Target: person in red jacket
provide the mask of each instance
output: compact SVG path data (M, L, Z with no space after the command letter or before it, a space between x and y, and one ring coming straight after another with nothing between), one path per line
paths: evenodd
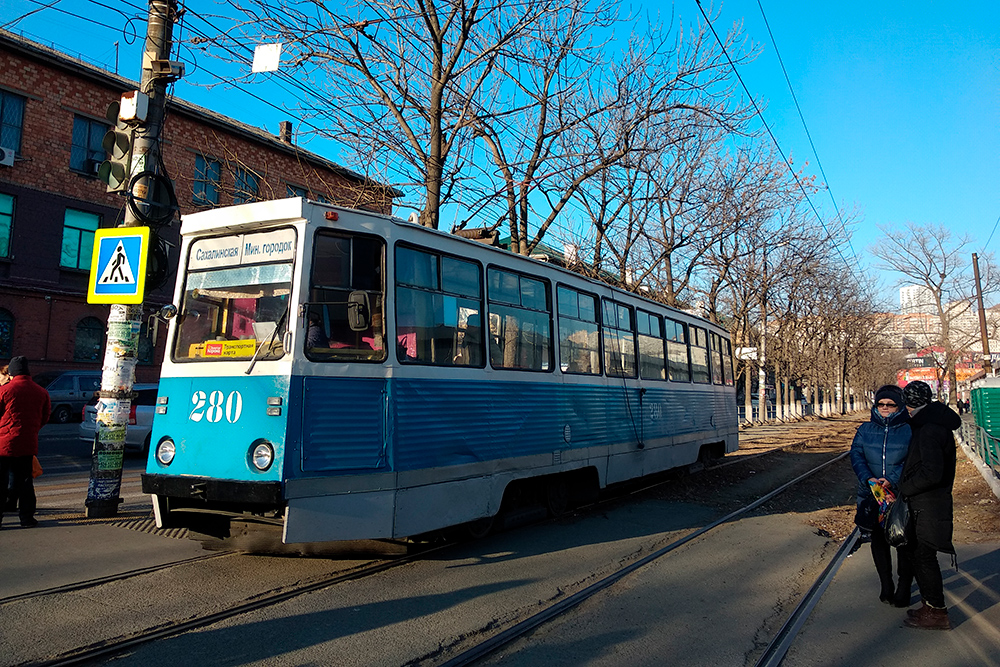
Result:
M13 495L18 499L20 523L22 527L35 527L38 523L34 516L36 506L32 478L32 459L38 452L38 435L41 428L48 420L51 408L48 392L31 380L26 357L18 356L12 358L7 366L11 380L0 388L0 482L3 486L3 499ZM0 523L3 516L0 512Z

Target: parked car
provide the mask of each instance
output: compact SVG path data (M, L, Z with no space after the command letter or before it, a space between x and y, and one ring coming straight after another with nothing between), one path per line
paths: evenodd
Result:
M54 372L44 372L33 376L33 380L48 391L51 403L51 412L50 421L58 423L66 423L77 416L85 404L92 399L94 392L100 390L102 371L56 371Z
M158 389L158 384L154 383L134 384L133 389L138 395L132 402L126 434L125 449L138 451L144 454L148 452L152 424ZM80 439L89 445L93 443L95 435L99 399L95 397L83 408L81 424L78 431Z

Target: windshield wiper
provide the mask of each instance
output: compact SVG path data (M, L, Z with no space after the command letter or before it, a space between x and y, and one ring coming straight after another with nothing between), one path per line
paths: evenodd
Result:
M285 309L277 323L269 338L260 342L257 346L248 368L246 369L245 374L250 375L258 359L258 357L266 344L269 349L273 350L273 343L278 332L281 328L286 319L290 307L291 299L289 298Z

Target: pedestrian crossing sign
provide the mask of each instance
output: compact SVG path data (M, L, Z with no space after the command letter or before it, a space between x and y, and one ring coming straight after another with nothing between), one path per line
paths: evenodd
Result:
M96 230L95 234L87 302L93 304L139 304L143 302L147 258L149 243L149 227L117 227Z

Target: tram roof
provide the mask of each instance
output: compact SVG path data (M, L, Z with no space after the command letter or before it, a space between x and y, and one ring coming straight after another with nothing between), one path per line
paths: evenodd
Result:
M418 230L418 233L436 235L474 248L519 262L525 262L587 282L600 288L614 291L699 320L721 331L725 331L725 327L689 310L666 304L638 292L619 287L617 276L603 270L598 278L574 269L583 263L572 264L566 261L564 256L549 246L539 245L531 257L509 252L510 238L501 239L496 243L489 243L440 230L424 227L397 217L359 209L351 209L327 203L298 198L286 198L218 208L192 213L182 217L181 234L185 236L208 233L240 233L254 230L265 219L269 226L284 223L291 224L311 219L306 208L311 207L380 219L403 228ZM239 213L234 221L234 213Z

